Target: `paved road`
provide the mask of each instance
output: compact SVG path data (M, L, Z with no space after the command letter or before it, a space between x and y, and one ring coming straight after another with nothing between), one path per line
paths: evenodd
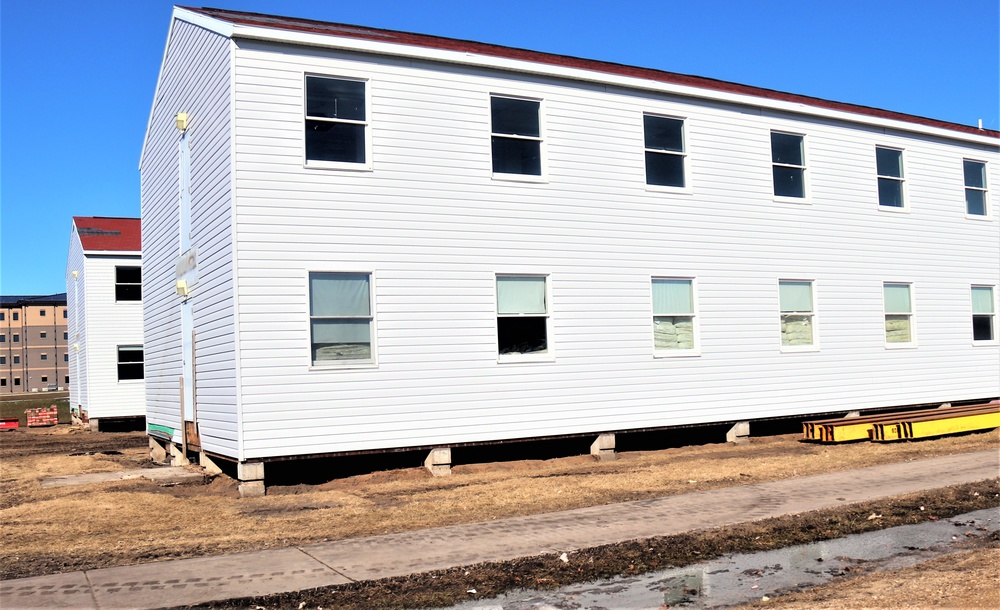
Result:
M491 561L498 561L664 535L825 508L992 478L1000 475L1000 456L994 451L984 451L653 499L487 522L271 550L84 571L0 582L0 607L9 610L16 608L158 608L254 595L262 595L415 573Z

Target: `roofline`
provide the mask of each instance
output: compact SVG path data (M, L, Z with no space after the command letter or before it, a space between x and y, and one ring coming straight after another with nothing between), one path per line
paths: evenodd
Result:
M141 217L131 217L99 216L72 216L74 223L79 219L85 219L90 218L94 219L117 220L132 220L141 221Z
M92 255L96 256L113 257L111 256L129 257L133 258L137 256L141 257L141 249L139 250L82 250L84 256Z
M55 293L48 295L11 295L11 297L4 297L0 296L0 306L5 307L9 307L33 305L55 305L66 304L67 300L67 293ZM3 300L17 296L17 299L9 301Z
M708 78L489 44L441 37L343 24L228 10L176 6L172 19L186 21L230 38L242 38L413 58L607 84L630 89L645 90L825 118L994 146L999 144L1000 132L910 114L762 88ZM245 24L215 16L216 11L243 16L247 21L278 18L304 24L299 28ZM369 32L371 36L342 36L308 30L309 23L322 28L337 27ZM419 43L388 42L372 39L379 35L419 39Z

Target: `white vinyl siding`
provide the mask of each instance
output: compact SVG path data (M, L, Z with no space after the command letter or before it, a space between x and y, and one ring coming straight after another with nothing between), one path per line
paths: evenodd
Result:
M238 371L236 363L235 285L233 275L232 145L231 82L231 40L184 21L174 22L160 75L141 166L143 270L144 349L146 385L147 423L175 429L175 439L180 440L181 310L175 287L176 264L180 255L180 225L178 145L179 135L173 116L180 111L188 113L191 148L190 217L190 241L197 251L198 280L191 293L195 335L195 384L198 425L203 449L231 457L239 457L238 408ZM292 142L301 143L302 116L300 111ZM301 169L301 148L296 145L298 164Z
M86 314L85 328L81 328L81 349L87 361L86 379L88 401L84 407L91 419L115 417L132 417L146 415L144 381L120 382L118 375L118 345L143 346L142 302L138 301L119 301L116 297L116 266L141 267L140 255L111 257L96 255L86 257L83 282L86 290Z
M997 274L989 256L999 235L990 223L968 224L952 207L963 178L949 169L970 153L966 146L906 137L912 212L904 226L872 209L872 152L876 145L904 146L891 137L790 116L764 117L717 105L701 105L539 79L518 83L516 94L544 101L548 185L490 180L490 93L511 91L505 75L420 62L373 62L339 50L298 56L266 43L242 41L236 59L239 323L244 431L249 457L491 440L837 410L847 403L870 407L996 395L1000 366L984 353L969 355L967 316L954 311L954 299L965 299L969 288L954 279L955 256L986 279ZM303 73L366 75L372 83L373 173L303 172L298 144ZM353 268L376 270L378 369L309 371L306 270ZM558 358L539 362L497 363L496 274L543 274L550 276L552 341L558 340ZM701 358L650 359L650 277L667 269L697 272ZM789 379L786 360L775 346L775 277L807 277L823 283L823 350L798 363L801 374ZM685 116L694 196L646 191L641 115ZM881 287L884 276L920 276L925 313L946 331L925 337L919 350L885 352ZM809 207L773 206L770 129L808 134ZM996 375L964 376L970 358ZM722 407L732 387L740 388L740 405ZM861 371L880 370L879 380L858 381ZM875 246L888 249L875 266L869 253ZM928 249L925 235L935 235L944 249Z
M70 359L69 364L70 383L69 390L69 402L71 410L85 409L89 403L88 392L88 381L86 319L87 314L86 299L86 268L82 244L76 231L72 229L68 251L66 274L67 304L67 334L67 353Z

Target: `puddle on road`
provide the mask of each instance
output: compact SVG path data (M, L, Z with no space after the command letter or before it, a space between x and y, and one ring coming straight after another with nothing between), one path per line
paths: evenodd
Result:
M665 604L671 607L699 609L731 607L795 589L823 584L863 563L867 571L907 567L960 549L961 543L972 535L981 536L1000 529L1000 510L986 509L939 521L903 526L826 541L757 553L726 556L713 561L632 577L624 577L569 586L551 591L515 591L497 598L471 601L454 606L454 610L556 610L610 608L658 608Z

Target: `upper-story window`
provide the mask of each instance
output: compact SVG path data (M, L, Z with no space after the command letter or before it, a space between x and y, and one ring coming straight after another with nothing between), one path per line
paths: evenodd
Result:
M879 206L894 208L904 208L903 186L904 182L902 151L896 149L876 147L876 158Z
M141 267L133 266L116 266L115 271L115 301L141 301L142 296L141 285Z
M965 160L963 162L967 214L971 216L987 216L986 163L977 161Z
M5 319L5 314L4 312L0 312L0 321L4 321Z
M493 173L538 176L542 175L540 112L540 101L498 96L491 96L491 120Z
M65 319L69 318L68 317L68 310L64 309L62 311L62 317Z
M366 97L367 81L317 76L306 76L305 152L307 165L320 164L351 164L368 166L368 115Z
M771 144L774 196L805 199L806 190L805 185L805 172L804 137L800 135L777 132L771 132Z
M682 188L686 186L685 171L686 156L683 130L684 121L680 119L648 115L643 115L646 180L646 184Z
M44 309L40 309L39 312L39 316L42 317L46 317L46 310Z
M18 321L19 319L19 312L15 312L12 312L12 320L14 321Z

